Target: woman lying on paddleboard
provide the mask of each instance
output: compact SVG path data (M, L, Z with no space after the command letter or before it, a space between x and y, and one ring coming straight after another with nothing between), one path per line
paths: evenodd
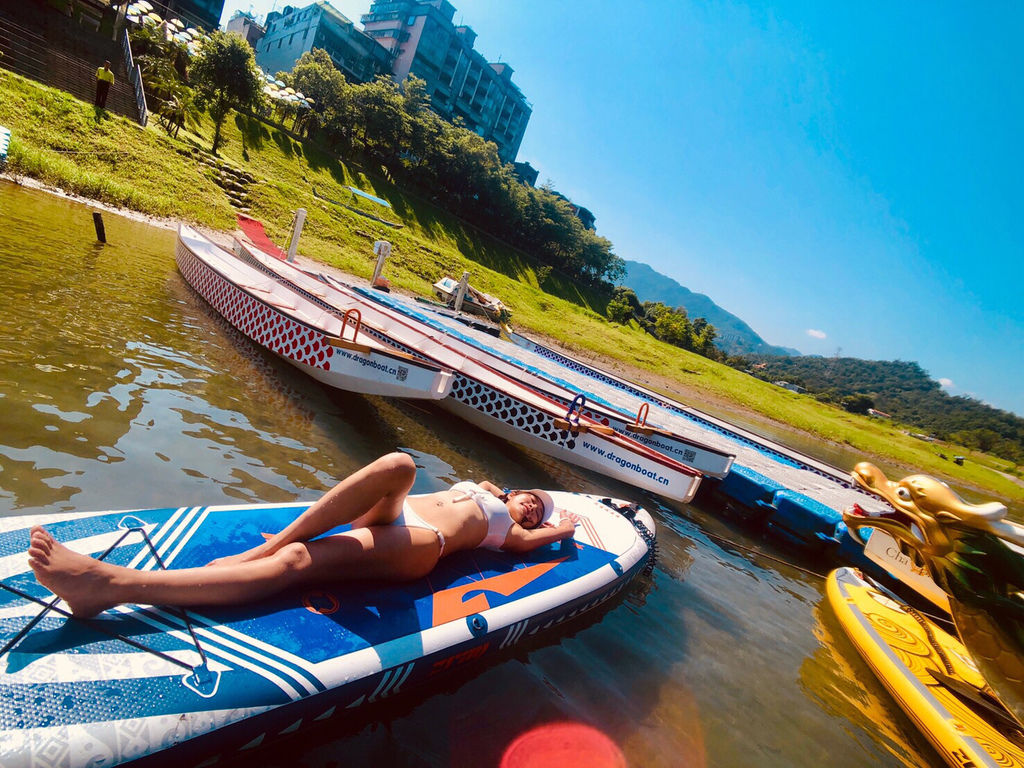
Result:
M67 601L75 616L88 617L121 603L186 606L247 603L300 584L356 579L411 580L427 575L444 555L481 547L521 553L572 537L575 525L564 517L557 527L544 523L553 511L553 499L543 491L513 491L506 494L489 482L457 484L447 491L409 496L415 477L415 464L407 454L393 453L376 460L339 483L282 531L247 552L217 560L202 568L144 571L109 564L69 550L38 525L32 529L28 560L40 583ZM350 522L352 530L314 540L329 529Z

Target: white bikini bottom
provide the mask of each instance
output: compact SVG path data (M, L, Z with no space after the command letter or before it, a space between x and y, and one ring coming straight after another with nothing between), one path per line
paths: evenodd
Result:
M417 514L411 509L407 502L403 502L403 509L399 516L392 523L392 525L402 526L412 528L420 528L432 531L436 534L440 546L439 557L443 555L445 547L445 537L438 528L426 522Z

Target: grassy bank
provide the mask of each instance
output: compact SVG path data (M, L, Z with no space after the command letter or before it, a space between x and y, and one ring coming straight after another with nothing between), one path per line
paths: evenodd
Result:
M695 406L742 413L745 421L782 425L916 471L933 474L978 490L977 498L999 497L1010 502L1017 513L1024 512L1024 488L1015 476L1019 469L993 457L971 453L963 447L922 442L906 435L898 426L856 416L760 381L732 369L652 339L637 328L611 324L603 318L603 301L543 268L529 256L490 237L444 211L442 200L432 201L400 191L383 176L340 161L312 144L298 142L285 131L247 117L233 115L226 125L221 158L256 177L249 191L251 215L264 221L271 237L284 244L295 208L304 207L308 213L301 246L302 254L365 278L373 271L372 241L391 240L394 252L385 272L397 289L425 296L439 276L470 270L474 286L499 296L512 310L515 327L548 337L569 350L604 363ZM99 119L91 106L0 69L0 123L13 130L8 173L32 177L72 193L153 216L176 218L220 230L234 229L234 211L209 166L198 159L210 144L212 124L173 140L155 123L145 129L130 121L106 114ZM389 201L390 209L351 194L350 185ZM961 454L969 459L962 468L939 456ZM402 223L400 228L389 227L372 217Z

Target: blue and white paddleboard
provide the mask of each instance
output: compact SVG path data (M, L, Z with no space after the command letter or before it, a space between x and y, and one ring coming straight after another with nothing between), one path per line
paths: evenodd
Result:
M654 523L647 511L581 494L552 492L558 512L576 521L575 538L519 556L479 549L446 557L426 579L400 584L327 584L236 607L191 610L125 605L86 622L49 612L32 624L50 593L36 582L26 557L30 525L41 524L71 549L98 556L110 549L107 561L140 569L193 567L256 545L294 519L308 504L219 506L125 512L74 513L0 520L0 647L13 643L0 658L0 764L7 768L66 768L161 763L172 757L176 766L205 766L276 737L433 680L592 609L622 590L653 558Z

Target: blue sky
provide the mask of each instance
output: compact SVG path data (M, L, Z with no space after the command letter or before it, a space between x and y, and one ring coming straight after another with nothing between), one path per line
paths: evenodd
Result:
M540 170L540 178L596 214L598 233L610 239L620 257L649 264L744 319L769 343L798 348L803 353L917 361L952 394L964 394L1024 416L1024 151L1021 146L1024 4L1017 2L960 3L694 2L683 0L556 2L533 0L460 0L455 17L477 31L476 49L489 59L506 61L534 110L518 157ZM265 15L274 2L226 0L224 20L238 8ZM332 4L355 21L369 8L369 0L332 0Z

